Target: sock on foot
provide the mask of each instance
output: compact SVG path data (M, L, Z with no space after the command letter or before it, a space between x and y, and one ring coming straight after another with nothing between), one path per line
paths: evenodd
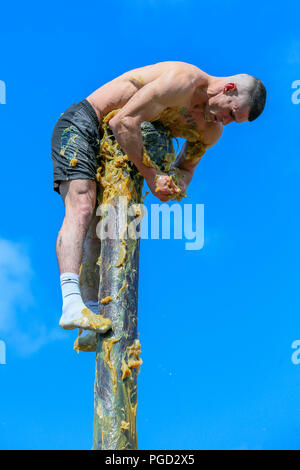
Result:
M63 301L63 305L62 312L65 320L73 320L80 317L82 310L86 307L82 300L79 285L79 275L74 273L63 273L60 277L61 286Z
M94 331L100 333L104 333L112 328L112 321L100 315L95 315L83 302L80 291L79 284L79 275L74 273L64 273L60 276L63 301L63 309L61 318L59 324L64 329L71 330L77 328ZM98 310L97 306L95 310Z

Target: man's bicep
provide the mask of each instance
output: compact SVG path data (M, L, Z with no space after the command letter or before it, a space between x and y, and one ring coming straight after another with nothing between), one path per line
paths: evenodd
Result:
M150 121L154 119L164 108L162 104L158 102L155 92L155 90L151 83L150 83L135 93L131 98L122 108L116 116L114 120L116 121L120 121L123 119L128 119L132 120L138 124L144 121Z

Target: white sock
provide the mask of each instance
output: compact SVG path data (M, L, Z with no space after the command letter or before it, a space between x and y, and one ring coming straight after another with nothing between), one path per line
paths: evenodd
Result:
M81 311L85 306L82 300L79 285L79 275L74 273L63 273L60 277L61 286L63 301L63 315L67 315L69 318L80 317Z
M87 308L82 299L79 286L79 275L74 273L63 273L60 277L63 301L62 315L59 322L60 326L64 329L69 330L80 328L86 330L91 330L100 333L104 333L112 328L112 322L108 318L104 318L100 315L96 315L92 312L98 313L98 303L93 301L88 302L89 307Z

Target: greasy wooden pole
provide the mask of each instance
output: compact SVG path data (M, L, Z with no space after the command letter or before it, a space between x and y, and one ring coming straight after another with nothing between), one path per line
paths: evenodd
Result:
M127 217L127 204L141 204L143 179L129 160L123 153L112 136L108 126L104 124L104 137L101 144L101 158L98 176L102 189L99 199L102 217L101 252L100 262L99 313L112 320L113 330L98 338L96 359L95 398L94 431L93 449L111 449L116 450L137 448L136 420L137 400L137 377L141 362L140 355L140 345L137 335L138 279L140 239L129 236L128 229L130 222Z
M99 314L112 319L113 329L104 335L98 335L96 359L94 432L93 450L129 450L137 448L136 416L137 406L137 377L142 361L139 356L141 348L137 333L138 283L140 242L134 229L142 217L142 193L143 179L134 166L123 153L115 140L107 123L113 114L111 112L104 120L104 136L102 140L98 173L98 180L102 189L99 198L99 207L102 217L102 222L100 234L101 244L99 296ZM175 157L172 140L166 130L145 122L142 128L145 152L144 163L166 171ZM127 216L127 204L132 207L131 215Z
M136 449L137 445L136 428L137 388L137 377L141 361L139 357L140 351L140 344L137 338L138 275L139 257L139 240L113 240L107 239L102 241L101 256L99 298L104 300L111 297L113 300L101 305L101 314L110 318L113 323L113 332L99 338L96 359L95 400L94 433L93 449ZM118 201L115 206L116 211L122 210Z

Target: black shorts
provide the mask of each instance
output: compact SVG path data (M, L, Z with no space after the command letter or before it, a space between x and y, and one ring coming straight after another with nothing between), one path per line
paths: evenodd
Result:
M71 105L61 116L54 129L51 142L51 156L53 164L54 174L54 190L59 192L59 188L60 182L79 179L96 179L97 166L97 158L99 154L100 142L102 136L97 115L93 107L86 99L79 103Z
M97 169L99 165L100 144L103 133L98 120L95 110L87 100L84 100L79 103L72 105L62 114L55 127L52 138L51 145L51 157L53 162L54 174L54 190L59 192L59 185L63 181L82 179L87 179L96 180ZM170 131L163 126L161 122L157 121L153 122L142 122L141 129L144 147L150 159L163 171L167 171L169 165L175 158L175 153L171 136Z

